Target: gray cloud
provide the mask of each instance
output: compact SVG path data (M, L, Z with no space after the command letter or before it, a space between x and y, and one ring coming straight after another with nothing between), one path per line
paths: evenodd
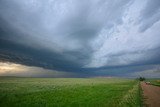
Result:
M123 24L114 26L111 30L105 29L102 30L102 31L96 39L92 42L92 46L94 50L91 61L87 66L90 67L112 66L118 66L123 65L121 66L128 65L133 65L137 63L145 63L146 61L150 62L150 60L155 59L155 55L160 53L159 48L160 44L159 43L160 38L158 32L159 34L159 30L158 30L160 26L159 22L158 22L153 26L145 32L139 32L139 26L141 26L141 23L137 24L135 24L138 20L139 22L139 17L141 17L141 8L142 10L144 5L145 6L144 2L135 1L132 4L128 9L122 19L123 19ZM139 8L140 10L139 10L135 8ZM156 58L158 57L160 56L156 56Z
M51 49L55 51L75 50L82 49L84 45L88 45L86 42L96 36L97 36L101 29L105 26L105 27L112 26L117 23L122 23L122 16L125 6L128 2L128 0L122 0L118 2L112 1L101 1L97 0L87 1L75 1L71 0L67 1L67 2L63 0L57 1L52 0L48 1L36 1L38 0L21 1L17 0L11 1L1 0L1 9L0 13L3 20L7 21L12 29L22 33L21 36L23 40L19 40L20 43L24 43L28 45L33 44L38 47L40 46L42 47ZM29 43L23 39L30 41ZM11 37L14 39L18 40L14 37Z
M133 72L129 74L130 76L135 77L140 77L138 76L149 78L159 78L160 76L160 65L152 65L152 67L151 67L148 69L147 69L140 71Z
M8 62L9 63L4 63L0 62L0 76L14 76L29 77L72 77L77 76L73 73L67 72L62 72L61 70L61 72L53 70L44 69L39 67L27 66L19 64L10 63Z
M38 0L0 0L0 47L0 59L3 61L9 61L26 65L30 65L63 71L81 72L88 71L95 69L100 69L105 67L128 66L151 64L156 64L160 62L159 59L160 52L159 45L160 47L159 39L160 41L159 32L160 24L159 20L160 12L159 0L150 0L146 1L132 0L84 0L79 1L77 0L46 0L48 1Z
M154 25L154 24L160 20L160 1L158 0L148 0L145 7L144 8L141 12L140 22L139 20L140 24L141 22L140 31L142 32L146 31L148 29Z
M82 54L85 53L90 55L92 50L89 45L88 41L93 39L100 31L103 26L107 27L118 23L118 24L122 23L121 15L123 14L124 8L128 1L124 0L118 2L112 1L101 1L97 0L93 1L82 1L84 2L75 1L69 0L71 1L66 2L62 0L60 1L46 1L46 2L34 0L35 1L7 1L1 0L1 18L6 21L9 25L10 29L16 32L15 36L9 36L13 40L22 44L28 45L32 47L39 48L39 47L50 50L54 52L66 53L78 52ZM66 52L70 50L72 52ZM20 38L17 40L18 36Z

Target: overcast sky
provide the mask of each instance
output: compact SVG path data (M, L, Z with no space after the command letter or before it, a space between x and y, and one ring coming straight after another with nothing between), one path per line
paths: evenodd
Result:
M135 76L150 72L150 76L152 77L156 75L160 77L160 5L160 0L0 0L0 60L24 65L29 66L41 67L47 69L55 70L61 72L76 73L83 76L129 76Z

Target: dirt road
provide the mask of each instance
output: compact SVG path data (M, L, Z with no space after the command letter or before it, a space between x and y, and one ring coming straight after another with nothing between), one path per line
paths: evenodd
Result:
M141 82L141 86L143 91L143 95L145 99L144 98L144 103L147 104L143 106L147 107L160 107L160 87L156 86L150 85L145 84L145 82Z

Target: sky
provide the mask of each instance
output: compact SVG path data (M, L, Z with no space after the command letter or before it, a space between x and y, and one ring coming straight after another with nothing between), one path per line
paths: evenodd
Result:
M0 0L0 75L11 76L22 76L47 77L83 77L106 76L135 77L141 76L152 77L160 77L160 0L86 0L14 0ZM17 71L14 67L19 66ZM12 68L13 67L14 69L8 69L8 67Z

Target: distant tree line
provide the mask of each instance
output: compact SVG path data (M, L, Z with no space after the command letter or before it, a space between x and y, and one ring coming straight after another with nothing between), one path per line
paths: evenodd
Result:
M140 82L141 81L144 81L146 79L143 77L139 77Z

